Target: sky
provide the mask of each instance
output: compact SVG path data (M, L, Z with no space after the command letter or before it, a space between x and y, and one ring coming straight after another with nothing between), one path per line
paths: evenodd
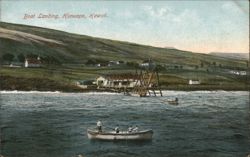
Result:
M106 0L94 0L90 1L70 0L72 1L62 0L53 1L45 0L0 0L1 4L1 21L50 28L68 32L98 37L131 42L159 47L173 47L178 49L201 53L218 52L249 52L249 4L248 0L181 0L173 1L169 0L161 1L136 1L128 0L124 1ZM70 17L65 18L65 15L75 15ZM76 18L77 16L81 14L81 18ZM53 17L57 15L58 19Z

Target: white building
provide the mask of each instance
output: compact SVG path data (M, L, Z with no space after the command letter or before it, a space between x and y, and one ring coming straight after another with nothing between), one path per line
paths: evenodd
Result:
M146 60L144 60L143 63L140 64L140 67L153 70L154 68L155 70L156 64L150 59Z
M99 63L95 65L98 67L105 67L109 65L106 63Z
M245 71L240 71L240 75L247 75L247 72Z
M138 79L140 78L136 75L130 74L114 74L112 75L100 76L96 79L96 83L99 88L131 88L135 87L136 83L138 85L140 83Z
M124 64L124 62L122 61L109 61L108 66L112 66Z
M233 70L229 71L230 74L239 75L243 75L241 76L247 75L247 72L245 71L238 71Z
M9 67L16 68L21 68L23 65L23 63L19 62L12 62L9 66Z
M196 85L200 84L200 81L198 80L189 80L189 85Z

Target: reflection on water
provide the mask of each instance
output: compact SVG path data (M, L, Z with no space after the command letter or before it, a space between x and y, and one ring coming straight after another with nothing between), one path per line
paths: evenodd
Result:
M109 156L119 156L123 157L132 156L169 156L173 157L190 156L223 156L227 157L246 156L250 151L250 118L248 92L202 91L187 92L165 91L163 97L140 98L107 93L61 93L17 92L13 93L1 92L0 103L0 114L1 140L0 154L9 157L21 156L30 157L36 156L37 157L51 156L56 157L70 157L79 155L104 157ZM127 130L129 125L137 125L142 129L153 129L154 133L152 141L116 141L112 142L102 141L92 141L87 138L86 128L95 126L97 119L102 120L104 126L113 128L118 125L120 129ZM166 101L166 99L179 97L179 106L169 105Z

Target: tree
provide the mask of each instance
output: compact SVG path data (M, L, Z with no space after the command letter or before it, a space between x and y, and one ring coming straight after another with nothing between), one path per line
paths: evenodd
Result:
M9 63L13 61L14 57L14 55L8 53L3 55L3 60L9 62Z
M139 64L135 62L127 62L127 66L134 67L134 68L138 68L139 66Z
M156 70L159 71L165 70L165 67L161 65L158 64L156 67Z
M28 54L27 57L30 58L37 58L39 56L35 54L30 53L32 54Z
M19 61L20 62L24 62L25 60L25 56L23 54L19 54L17 57Z
M86 65L92 65L96 64L96 61L91 59L89 59L88 61L87 59Z
M46 56L42 59L48 64L61 64L61 62L59 60L52 56Z

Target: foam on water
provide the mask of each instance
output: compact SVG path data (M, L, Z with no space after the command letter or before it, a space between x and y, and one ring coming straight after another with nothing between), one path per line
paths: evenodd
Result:
M52 94L54 93L57 94L61 92L57 91L20 91L15 90L11 91L0 91L0 94L30 94L39 93L37 94L41 93L42 95L42 93L47 94Z
M118 93L108 92L86 92L88 93L84 93L82 94L89 95L124 95L122 93Z

